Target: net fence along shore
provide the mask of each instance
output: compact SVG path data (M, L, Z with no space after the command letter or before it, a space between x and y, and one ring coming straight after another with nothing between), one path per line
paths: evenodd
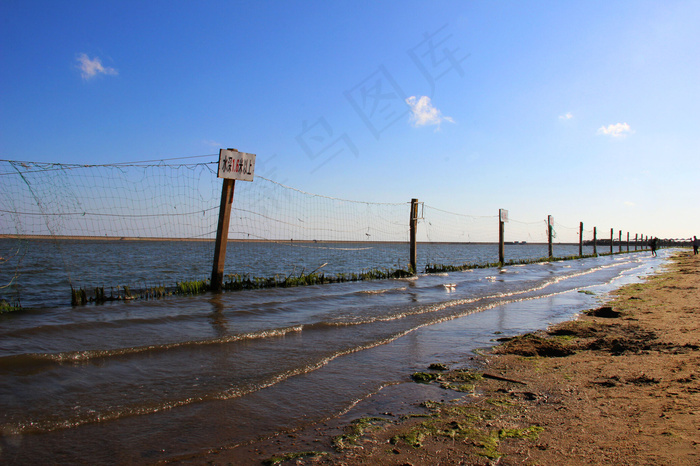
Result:
M217 177L215 156L196 158L97 165L47 163L0 160L0 299L7 303L30 290L22 283L43 273L59 276L73 289L93 289L130 284L134 288L165 290L173 277L178 283L193 281L192 287L206 289L217 229L222 180ZM272 245L281 266L268 265L262 269L250 266L256 257L227 261L226 273L250 285L257 274L263 274L274 287L291 278L314 274L327 280L337 276L357 279L389 276L398 270L408 271L408 257L410 202L359 202L304 192L257 175L254 182L236 183L229 232L230 242ZM452 212L428 205L420 204L416 241L423 245L498 243L498 216L478 216ZM110 242L178 242L168 253L156 252L158 267L152 267L151 276L121 277L105 272L111 263L127 271L131 268L124 261L151 260L146 258L125 257L125 251L103 246L102 251L85 256L71 242L88 240ZM510 244L527 243L548 243L547 220L524 222L510 219L505 240ZM444 263L451 266L473 262L469 257L425 249L423 263ZM554 224L560 243L578 243L579 228ZM42 241L43 260L34 257L37 241ZM592 240L592 230L584 230L584 240ZM160 274L161 270L182 272Z

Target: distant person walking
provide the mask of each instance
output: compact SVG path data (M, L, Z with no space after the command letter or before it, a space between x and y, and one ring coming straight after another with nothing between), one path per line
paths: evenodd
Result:
M693 237L693 241L692 243L694 255L696 255L698 254L698 250L700 246L700 240L697 239L697 235Z
M657 251L658 239L659 238L655 237L651 239L649 243L650 249L651 247L652 256L657 256L656 249Z

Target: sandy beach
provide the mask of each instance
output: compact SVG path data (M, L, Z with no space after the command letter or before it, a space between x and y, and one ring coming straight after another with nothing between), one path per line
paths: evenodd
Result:
M544 331L512 338L480 354L466 354L464 367L435 367L413 377L424 381L382 390L384 399L362 402L344 416L306 429L244 445L220 447L203 456L178 459L177 464L366 464L411 465L446 464L555 465L570 464L691 465L700 464L700 322L699 318L700 257L684 251L664 270L641 283L619 289L612 300L581 314L577 320L561 323Z

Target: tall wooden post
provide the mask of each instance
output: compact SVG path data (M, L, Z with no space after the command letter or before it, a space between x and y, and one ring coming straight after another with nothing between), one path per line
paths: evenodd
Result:
M619 251L621 254L622 250L622 230L619 230L619 242L618 240Z
M627 252L630 252L630 234L631 233L627 232Z
M634 250L637 251L638 243L638 234L635 234L634 245Z
M228 237L231 210L234 194L235 180L231 179L224 179L222 189L220 208L215 247L215 252L211 278L211 289L214 291L221 291L223 283L224 267Z
M499 262L501 265L505 264L504 237L505 227L505 223L507 215L507 211L504 209L499 209Z
M551 215L548 215L548 221L547 219L548 229L548 255L550 258L553 257L553 247L552 243L553 231L553 219Z
M583 256L583 222L580 222L579 233L579 255L580 257Z
M614 239L614 230L615 229L611 228L610 233L610 254L613 255L614 253L613 249Z
M593 252L594 256L597 256L597 227L594 227L593 230Z
M411 271L414 275L417 270L417 232L418 210L418 199L411 199L410 216L409 224L410 228L410 265Z
M223 284L223 277L231 212L234 193L235 180L248 181L252 182L254 178L255 154L243 153L233 149L220 149L217 177L224 179L222 188L214 258L211 279L211 290L216 291L221 291Z

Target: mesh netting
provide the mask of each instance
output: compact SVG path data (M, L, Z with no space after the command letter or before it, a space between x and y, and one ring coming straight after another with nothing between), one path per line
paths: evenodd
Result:
M0 161L0 287L7 288L17 284L21 275L27 278L43 272L61 275L70 287L144 283L142 288L151 284L206 278L211 270L221 195L222 180L216 177L217 162L169 164L163 162L102 165L74 165ZM408 260L408 247L398 248L397 243L407 245L409 203L368 203L338 199L306 193L259 176L252 182L238 181L235 187L228 240L241 242L229 247L225 273L264 275L300 273L321 268L330 274L360 272L369 268L406 268ZM256 244L266 244L268 253L263 258Z
M215 156L209 154L207 162L168 163L164 161L101 165L85 165L0 161L0 299L12 288L18 295L34 286L52 283L57 287L87 287L138 284L141 288L187 280L207 279L211 271L223 180L217 178ZM234 192L225 273L258 276L289 276L317 271L336 275L376 269L408 269L410 202L392 203L359 202L306 193L257 175L254 182L237 181ZM460 265L470 263L491 263L498 260L499 216L478 216L452 212L419 203L417 238L419 245L418 272L429 264ZM509 246L548 243L548 219L527 222L512 218L505 225L505 241ZM563 225L553 221L553 242L570 246L554 248L555 257L578 254L579 225ZM546 256L548 251L530 247L507 249L507 260ZM609 253L609 233L597 231L597 253ZM593 229L583 230L583 243L592 243ZM592 244L586 244L583 253L593 254Z

